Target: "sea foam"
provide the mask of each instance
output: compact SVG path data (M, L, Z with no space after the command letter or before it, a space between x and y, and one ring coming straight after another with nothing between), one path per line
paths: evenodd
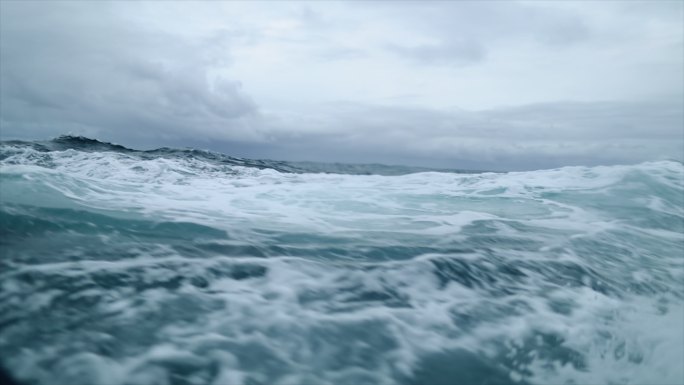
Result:
M165 149L142 152L76 138L63 138L48 143L4 142L0 147L0 343L3 363L17 380L40 384L260 384L647 383L684 383L684 199L684 167L679 162L663 161L628 166L576 167L513 173L462 173L393 168L391 176L311 172L332 169L328 166L245 160L208 152ZM372 175L374 166L356 166L349 169Z

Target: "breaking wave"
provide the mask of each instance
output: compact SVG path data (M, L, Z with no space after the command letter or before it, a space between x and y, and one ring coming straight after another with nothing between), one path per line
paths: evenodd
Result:
M684 165L673 160L628 166L578 167L515 173L460 173L381 165L334 165L239 159L208 151L168 149L138 151L86 138L63 137L47 142L1 142L0 149L0 349L4 366L17 379L28 384L545 384L678 384L684 382Z

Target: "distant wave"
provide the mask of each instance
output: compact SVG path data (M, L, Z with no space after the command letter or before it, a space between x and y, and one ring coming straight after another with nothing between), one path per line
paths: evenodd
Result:
M41 152L73 150L88 152L100 152L105 151L122 153L139 156L144 159L159 157L173 157L191 159L199 159L209 162L236 166L253 167L261 169L268 168L281 172L294 173L330 173L360 175L401 175L420 172L437 171L442 172L471 173L482 172L477 170L445 169L392 165L374 164L355 164L312 162L294 162L238 158L215 152L190 148L184 149L177 149L165 147L152 150L143 151L130 149L123 146L81 136L62 135L49 141L28 142L22 141L5 141L0 143L32 149Z

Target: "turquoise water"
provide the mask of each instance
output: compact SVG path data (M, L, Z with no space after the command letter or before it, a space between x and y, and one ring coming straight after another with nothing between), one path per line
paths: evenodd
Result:
M0 149L0 361L17 380L29 384L455 384L682 384L684 375L684 165L670 161L606 167L576 167L516 173L462 173L377 165L334 165L239 159L205 151L164 149L142 152L82 138L63 137L49 142L2 142Z

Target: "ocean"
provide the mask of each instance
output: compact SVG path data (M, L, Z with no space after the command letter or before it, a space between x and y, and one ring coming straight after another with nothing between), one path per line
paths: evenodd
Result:
M390 384L684 384L684 165L673 160L620 166L576 167L506 173L433 170L395 166L325 164L242 159L207 151L169 148L139 151L86 138L69 136L41 142L4 141L0 143L0 364L21 384L85 385Z

